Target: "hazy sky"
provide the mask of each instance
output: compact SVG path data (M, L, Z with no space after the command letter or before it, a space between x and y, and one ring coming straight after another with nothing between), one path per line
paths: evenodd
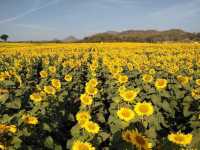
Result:
M0 0L0 34L6 33L10 35L10 40L38 40L59 38L61 39L71 35L73 35L80 38L94 33L114 30L119 31L130 29L155 29L162 30L172 28L181 28L187 31L196 32L200 32L200 0Z

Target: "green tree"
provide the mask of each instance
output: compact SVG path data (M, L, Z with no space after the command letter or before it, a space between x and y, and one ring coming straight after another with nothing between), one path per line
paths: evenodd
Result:
M6 40L10 37L6 34L2 34L0 37L0 39L4 40L2 41L8 41Z

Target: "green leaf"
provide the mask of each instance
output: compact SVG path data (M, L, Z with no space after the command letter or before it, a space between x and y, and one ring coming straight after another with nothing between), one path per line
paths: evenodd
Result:
M13 147L17 149L21 147L22 140L21 139L17 137L13 137L12 142L11 140L11 145L12 143Z
M46 148L53 149L54 149L54 142L52 137L50 136L49 136L45 139L44 144L44 145Z
M43 123L43 130L50 132L52 131L51 128L47 123Z
M21 107L21 99L17 98L16 99L6 104L7 108L16 109L20 109Z

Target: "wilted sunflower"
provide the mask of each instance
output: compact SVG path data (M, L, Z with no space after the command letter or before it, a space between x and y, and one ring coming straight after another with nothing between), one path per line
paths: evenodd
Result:
M58 90L60 90L61 86L61 84L60 80L56 79L52 79L51 82L52 86Z
M128 122L133 119L134 119L135 115L135 113L129 108L124 107L120 108L117 112L117 115L120 119L125 121Z
M82 104L87 105L91 105L93 101L92 97L89 95L85 93L86 94L81 94L80 99Z
M118 82L121 84L126 83L128 81L128 77L125 75L119 75L118 78Z
M83 128L84 126L84 129L90 133L91 133L95 134L99 132L100 128L98 124L92 121L86 121L88 122L84 123Z
M87 142L84 142L77 140L73 143L72 148L72 150L95 150L95 149L91 144Z
M41 71L40 70L40 75L43 79L44 78L48 77L48 75L47 71L43 71L45 70Z
M188 145L192 142L192 136L193 138L192 134L186 134L179 132L175 133L172 133L168 135L168 137L169 141L170 141L176 144L181 145L185 145L183 146Z
M56 91L54 87L50 86L44 86L44 91L48 94L50 94L55 95Z
M38 124L38 120L37 117L24 115L22 117L23 121L27 124L35 125Z
M39 92L35 93L34 93L30 95L30 99L35 102L39 102L42 101L42 98Z
M72 81L72 76L70 74L66 74L68 75L65 75L64 79L66 79L64 80L69 82Z
M142 78L145 83L149 83L153 81L153 76L149 74L144 74Z
M80 112L79 111L76 115L76 119L81 126L82 127L85 123L91 119L91 117L89 113L90 112L84 111Z
M166 88L167 84L167 80L165 79L157 79L155 83L155 87L159 90Z
M138 114L136 115L143 116L149 116L153 114L154 110L154 109L151 103L145 102L141 102L143 103L138 102L138 104L137 102L134 108L134 111Z

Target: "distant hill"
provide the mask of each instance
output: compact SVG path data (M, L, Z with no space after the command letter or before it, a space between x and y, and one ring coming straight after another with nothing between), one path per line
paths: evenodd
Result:
M72 36L69 36L61 41L66 42L74 42L78 40L76 37Z
M152 30L130 30L119 32L114 31L110 31L102 33L100 33L90 36L86 37L83 39L78 42L123 42L121 41L128 42L161 42L168 41L181 42L200 41L200 33L195 33L187 32L183 30L179 29L173 29L169 30L162 31Z

